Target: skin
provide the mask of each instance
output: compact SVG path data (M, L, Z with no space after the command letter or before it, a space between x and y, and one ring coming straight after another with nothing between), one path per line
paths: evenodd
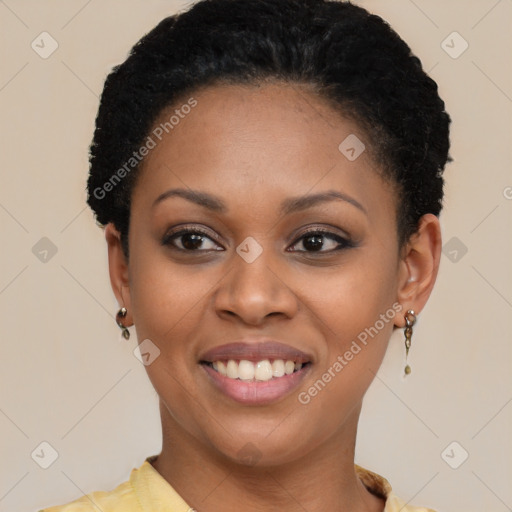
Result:
M429 297L437 275L441 246L439 219L429 213L420 219L418 231L400 251L397 239L396 194L392 184L382 178L369 149L351 163L337 148L349 134L356 134L370 149L371 143L355 122L344 118L307 87L276 82L258 86L212 86L192 94L199 104L147 156L132 195L128 262L122 252L119 234L111 223L106 226L111 284L120 305L127 308L126 326L134 324L139 342L149 338L162 353L145 369L160 398L163 445L154 467L197 512L230 511L383 511L384 501L369 493L354 472L354 447L362 399L381 363L394 327L405 327L404 313L410 308L419 313ZM270 406L247 406L234 401L215 389L198 359L205 350L248 336L268 336L312 355L311 369L299 388ZM403 308L306 406L298 402L298 393L311 387L360 334L396 303ZM164 236L183 223L207 231L200 251L180 251L162 243ZM340 192L360 203L362 209L345 200L324 201L294 213L279 214L281 201L330 190ZM192 189L215 195L226 204L226 212L215 212L177 195L153 204L160 194L174 188ZM335 251L339 242L325 236L320 254L301 236L312 226L352 240L354 246ZM248 264L235 250L250 235L264 250L254 262ZM247 449L256 454L252 463L241 459ZM178 246L191 238L173 239Z

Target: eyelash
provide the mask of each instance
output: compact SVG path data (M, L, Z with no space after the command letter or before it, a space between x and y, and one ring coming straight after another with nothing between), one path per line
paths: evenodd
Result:
M306 231L305 231L292 243L291 247L295 246L302 240L309 236L319 235L332 240L338 243L338 247L327 251L313 251L301 250L296 252L312 254L329 254L346 249L355 247L355 244L349 239L336 234L326 229L320 228L312 228ZM194 252L199 252L197 253L208 251L203 249L190 250L181 248L172 243L174 240L188 234L195 235L199 235L207 238L213 242L219 243L206 232L199 228L193 227L195 228L184 228L174 233L172 232L165 235L162 241L162 245L170 246L173 249L178 251L191 253Z
M338 243L338 245L336 248L326 251L311 251L303 250L298 252L314 254L329 254L340 251L346 249L355 247L355 245L350 239L334 233L324 228L312 228L307 230L300 234L300 235L292 245L293 246L309 236L319 235L332 240Z

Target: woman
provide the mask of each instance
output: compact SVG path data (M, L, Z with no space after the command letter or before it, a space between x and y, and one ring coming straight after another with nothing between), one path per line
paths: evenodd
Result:
M380 366L393 330L404 329L404 353L410 350L414 323L429 297L437 275L441 246L439 219L443 194L442 172L448 159L450 121L435 85L398 35L381 19L352 4L317 0L202 0L185 13L167 18L135 45L128 59L111 73L105 83L91 150L88 202L105 231L112 287L120 306L116 321L127 339L134 325L144 365L160 400L163 441L161 454L151 456L114 490L92 493L64 506L47 508L47 512L67 511L285 511L417 512L430 510L411 506L395 495L385 478L354 464L354 447L363 397Z

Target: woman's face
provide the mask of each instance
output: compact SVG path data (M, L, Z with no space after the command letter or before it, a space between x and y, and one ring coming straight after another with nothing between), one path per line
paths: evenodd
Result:
M164 428L169 432L187 434L198 446L229 459L273 465L295 460L355 430L363 396L381 364L394 323L401 326L407 303L398 304L409 276L399 254L396 225L396 199L394 189L380 177L376 163L370 158L369 143L358 125L339 116L326 103L302 86L277 84L259 86L215 86L191 95L197 104L188 110L176 105L155 124L166 123L177 108L180 120L160 136L146 158L132 197L129 238L130 257L122 297L147 360L146 370L161 400Z

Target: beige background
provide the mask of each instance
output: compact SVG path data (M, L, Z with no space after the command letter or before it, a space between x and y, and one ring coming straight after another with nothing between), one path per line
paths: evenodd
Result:
M1 72L0 76L1 152L0 222L1 226L0 279L1 342L0 373L0 511L19 512L64 503L93 490L109 490L128 478L130 469L160 450L160 428L156 396L139 361L132 355L137 340L123 341L113 319L117 305L109 286L104 238L85 205L88 146L104 78L111 67L124 59L129 48L162 18L188 6L188 2L148 0L6 0L0 2ZM452 155L455 161L447 167L446 206L441 218L445 244L455 237L445 249L436 289L415 330L410 360L414 372L406 382L401 377L404 353L401 333L395 333L382 367L367 396L361 420L356 462L387 477L398 495L411 502L446 512L506 511L512 509L511 372L512 350L512 207L511 140L512 84L510 67L512 0L370 0L357 2L387 19L409 44L438 83L452 118ZM455 60L444 51L440 43L455 30L470 44L467 50ZM44 60L30 46L42 31L48 31L60 47ZM59 455L47 469L42 469L30 455L46 440ZM32 249L45 236L58 250L41 261L45 253ZM447 43L459 51L463 41L451 38ZM464 449L470 457L456 469L449 466L461 463Z

